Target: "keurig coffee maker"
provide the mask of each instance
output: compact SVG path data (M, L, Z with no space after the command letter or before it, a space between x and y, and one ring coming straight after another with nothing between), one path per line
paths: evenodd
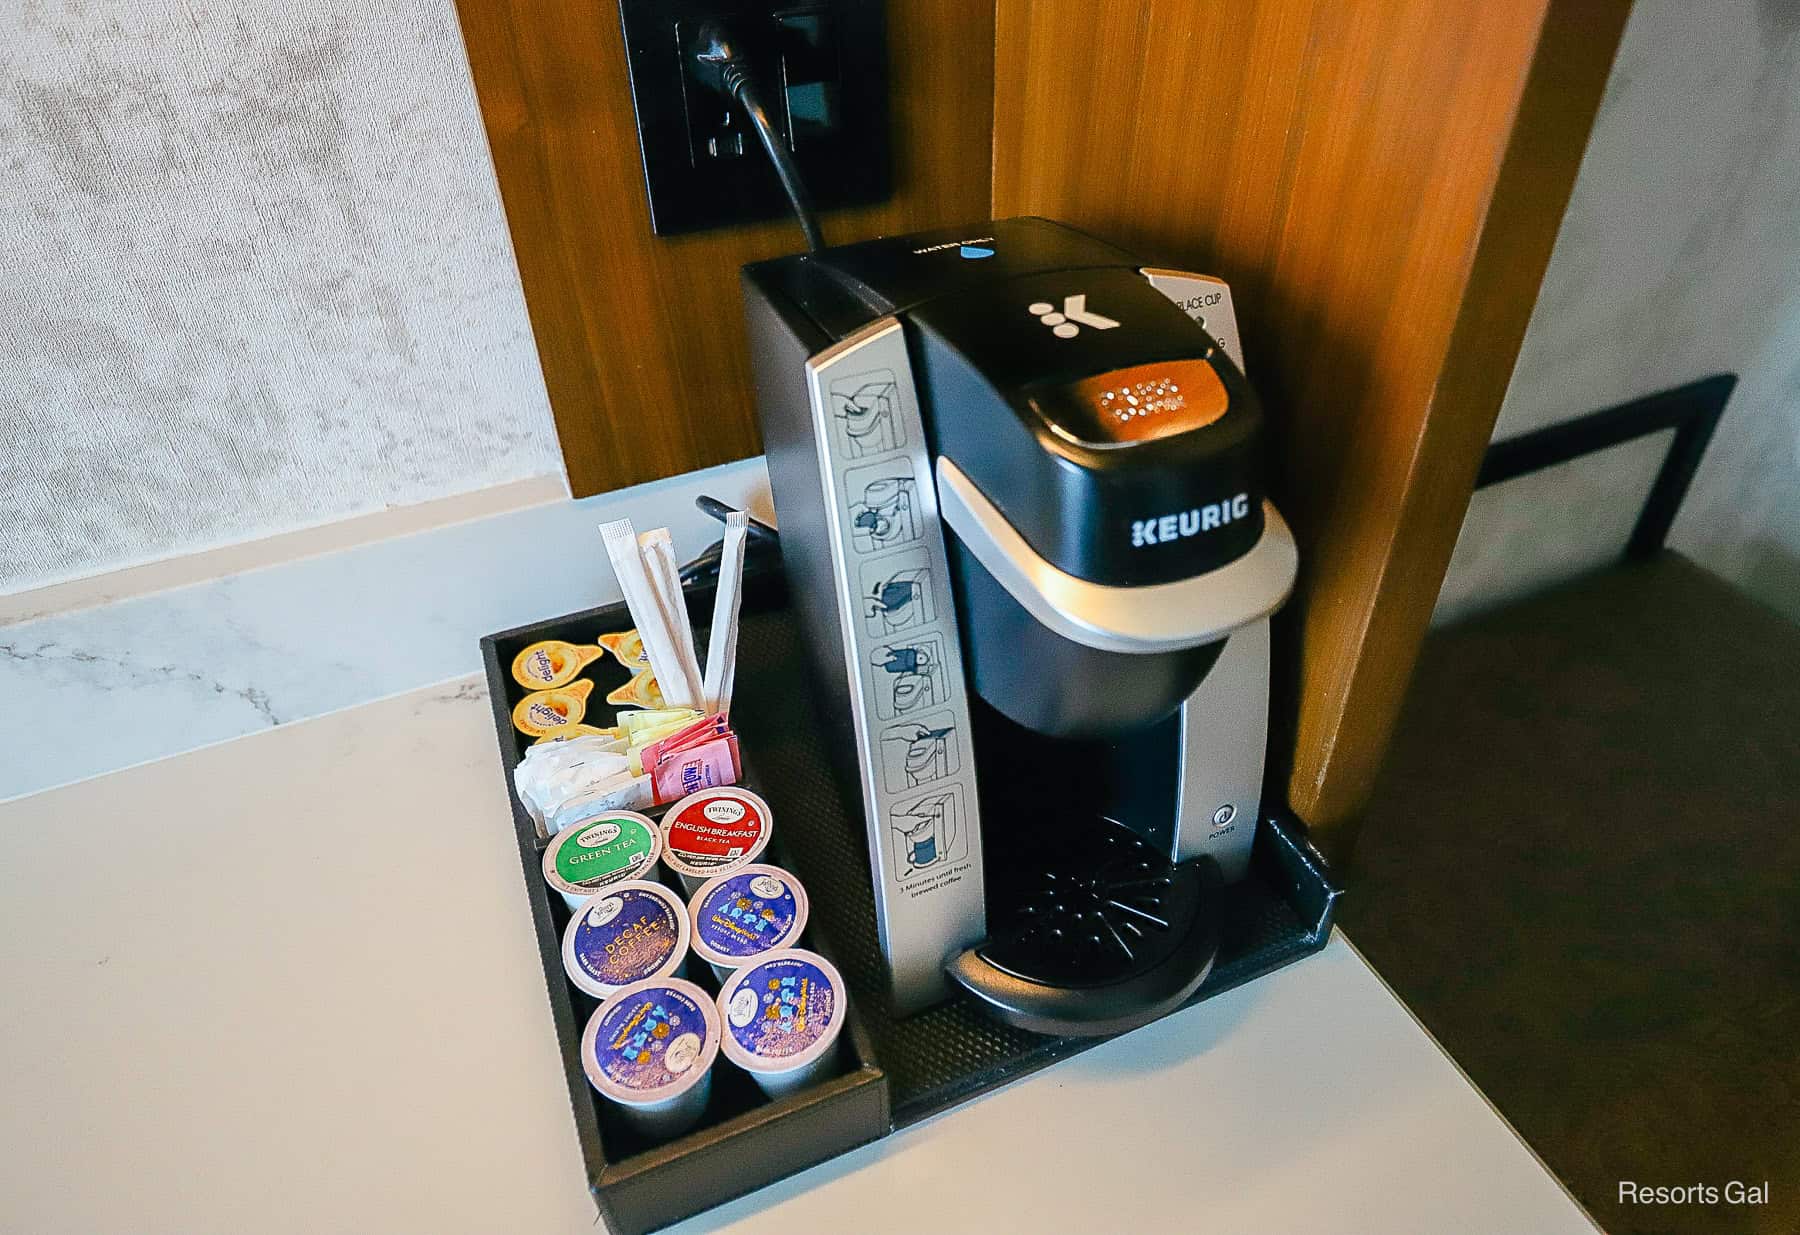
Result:
M1161 1015L1187 998L1205 977L1216 949L1221 886L1244 875L1258 821L1267 733L1269 618L1290 592L1297 564L1293 537L1262 491L1260 406L1243 376L1229 288L1207 276L1144 268L1119 249L1049 220L1023 217L952 231L884 239L751 265L743 273L758 396L782 549L838 755L864 810L879 931L897 1011L939 1001L953 981L1009 1023L1052 1033L1112 1033Z

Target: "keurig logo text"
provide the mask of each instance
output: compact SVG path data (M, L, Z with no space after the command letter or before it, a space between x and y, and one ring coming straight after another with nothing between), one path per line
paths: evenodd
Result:
M1201 507L1148 519L1134 521L1132 525L1132 547L1141 547L1165 543L1217 529L1248 516L1250 508L1248 494L1241 493L1235 497Z

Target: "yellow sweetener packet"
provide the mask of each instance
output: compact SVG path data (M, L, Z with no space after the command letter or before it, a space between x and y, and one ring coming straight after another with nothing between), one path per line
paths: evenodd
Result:
M644 740L640 735L645 731L671 725L680 726L699 719L701 714L697 709L675 708L622 713L618 718L619 726L634 745L643 744Z
M639 729L628 734L630 769L634 775L642 774L645 770L642 764L641 755L644 749L663 738L670 736L693 724L700 717L696 711L692 716L652 727Z
M566 686L532 692L519 701L512 714L515 727L524 733L536 737L563 726L580 722L584 717L588 697L594 688L592 680L580 680Z
M569 723L544 731L532 745L538 745L583 736L599 736L624 740L626 736L624 730L617 728L604 728L582 723Z

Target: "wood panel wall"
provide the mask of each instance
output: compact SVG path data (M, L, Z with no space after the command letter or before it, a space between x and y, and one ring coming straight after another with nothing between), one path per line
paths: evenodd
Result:
M782 222L662 239L650 231L618 9L607 0L575 5L529 0L457 0L460 17L571 486L577 497L759 453L737 271L742 264L804 247L796 225ZM826 213L821 220L828 244L989 217L993 82L992 7L953 0L887 0L896 194L880 206Z
M1392 727L1544 269L1630 0L1233 0L888 1L897 191L889 204L825 216L828 242L1025 212L1054 216L1136 249L1147 261L1216 272L1233 281L1251 374L1270 407L1276 498L1296 527L1303 550L1301 585L1282 622L1275 716L1294 718L1271 748L1276 778L1331 852L1345 854ZM650 233L617 11L612 4L563 5L521 0L457 0L572 489L580 496L753 454L759 447L735 271L742 263L799 248L798 230L784 222L664 239Z
M1271 750L1292 802L1329 850L1344 855L1391 730L1536 294L1629 6L1628 0L1235 0L997 0L994 213L1041 213L1086 227L1162 264L1215 272L1233 283L1250 375L1271 409L1277 499L1302 543L1302 578L1282 631L1276 715L1295 719Z

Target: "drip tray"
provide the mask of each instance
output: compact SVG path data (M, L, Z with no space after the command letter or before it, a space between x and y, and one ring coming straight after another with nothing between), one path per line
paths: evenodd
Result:
M1176 867L1123 824L1100 818L1068 832L1047 863L1021 869L1005 864L1016 875L991 898L990 941L980 949L986 960L1000 971L1023 980L1076 990L1104 988L1130 981L1170 960L1177 944L1218 904L1217 880L1207 881L1197 863ZM994 904L1004 894L1005 907Z
M1169 1013L1194 993L1207 974L1217 954L1222 880L1210 857L1175 865L1118 820L1088 817L1068 822L1058 842L1048 846L1048 864L997 863L989 872L988 920L990 939L958 956L948 969L953 980L1004 1023L1041 1034L1089 1036L1127 1031Z

